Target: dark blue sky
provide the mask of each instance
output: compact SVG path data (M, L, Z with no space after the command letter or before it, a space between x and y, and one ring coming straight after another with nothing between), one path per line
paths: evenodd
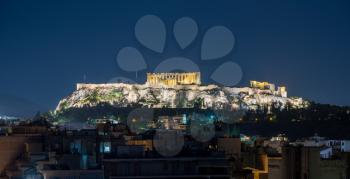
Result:
M236 38L235 50L227 56L213 63L196 61L200 65L206 84L211 82L208 77L215 67L227 60L231 60L242 66L243 78L239 86L245 86L252 79L269 81L287 86L291 96L299 96L319 102L350 106L350 84L348 67L350 67L350 2L346 0L342 1L298 0L283 1L271 0L219 0L215 1L179 0L174 1L155 0L143 1L139 0L109 1L65 1L61 0L53 1L22 1L0 0L0 102L0 114L20 114L22 109L26 114L37 109L43 110L54 108L60 99L70 94L75 88L75 84L83 81L84 73L88 82L104 83L117 76L123 76L135 79L135 74L122 71L116 64L116 55L119 49L125 46L134 46L144 53L149 69L140 71L138 81L144 82L144 72L151 71L163 59L174 56L185 56L195 60L199 55L200 39L183 52L167 45L165 54L155 54L140 46L134 36L134 25L139 18L148 14L157 15L164 21L169 32L172 32L173 23L178 19L185 16L193 18L199 25L199 35L213 25L224 25L232 30ZM168 33L169 43L171 44L173 37Z

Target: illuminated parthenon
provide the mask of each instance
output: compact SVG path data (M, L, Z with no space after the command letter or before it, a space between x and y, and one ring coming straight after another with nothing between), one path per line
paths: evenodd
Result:
M147 73L147 81L146 83L153 86L158 85L172 86L177 85L200 85L201 83L200 76L200 72L187 72L183 73Z

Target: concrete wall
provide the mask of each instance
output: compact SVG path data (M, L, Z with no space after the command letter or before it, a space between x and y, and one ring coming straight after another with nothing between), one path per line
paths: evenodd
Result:
M27 137L17 136L1 136L0 139L0 174L4 172L5 167L15 160L21 153L25 151L25 142L29 141Z
M283 172L282 166L283 168L282 162L282 158L280 157L269 157L268 160L268 179L282 179L282 170Z
M218 138L218 148L220 151L224 151L226 155L231 156L237 156L239 158L241 155L241 143L240 138Z

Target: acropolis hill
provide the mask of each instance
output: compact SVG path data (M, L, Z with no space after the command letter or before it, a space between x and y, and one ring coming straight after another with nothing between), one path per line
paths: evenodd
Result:
M198 85L201 85L200 74L199 72L188 72L186 73L147 73L147 78L146 85L152 86L155 87L186 87ZM77 86L77 90L81 89L82 88L92 88L103 87L114 86L119 84L121 83L100 84L82 84L78 83Z
M257 109L264 106L274 105L282 108L289 104L293 107L298 108L304 107L307 103L301 98L288 98L286 89L283 85L276 88L274 84L266 82L251 81L250 87L225 87L211 84L207 85L201 84L200 72L189 72L187 73L147 73L147 80L145 84L132 84L120 83L98 84L89 84L81 83L77 84L77 89L73 94L66 98L62 99L56 109L57 112L72 108L93 107L102 104L107 104L116 107L126 107L136 105L151 108L160 108L164 107L171 108L193 108L196 104L200 104L200 107L205 109L208 108L212 109L235 110L239 108L248 109Z

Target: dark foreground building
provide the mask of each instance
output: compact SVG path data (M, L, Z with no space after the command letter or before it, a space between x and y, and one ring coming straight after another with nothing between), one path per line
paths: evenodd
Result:
M155 147L154 131L137 134L131 133L125 125L117 124L118 125L103 124L94 129L70 130L31 125L27 126L16 126L0 137L0 177L4 178L19 179L25 178L38 179L94 179L111 178L122 179L131 178L135 179L144 178L210 178L219 179L224 178L249 179L348 179L350 175L349 164L350 155L337 147L333 148L325 145L311 146L296 145L282 140L271 140L267 138L252 139L248 137L243 138L227 135L227 133L218 131L213 139L207 142L198 142L190 136L185 134L183 146L180 152L170 157L165 157L159 154Z

